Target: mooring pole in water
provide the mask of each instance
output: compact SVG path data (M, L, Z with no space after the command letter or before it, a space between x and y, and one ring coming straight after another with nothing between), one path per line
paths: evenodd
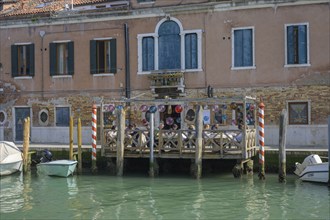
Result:
M118 105L117 107L117 120L118 124L117 131L117 159L116 164L117 176L121 176L123 175L124 159L124 147L125 129L125 110L122 108L118 108Z
M81 150L82 146L82 142L81 125L81 120L79 116L77 126L77 136L78 152L78 173L81 174L82 172L82 148Z
M155 173L154 166L154 113L150 113L150 128L149 145L150 153L149 170L149 175L150 177L154 177Z
M328 116L328 187L330 187L330 116Z
M196 124L196 143L195 162L195 176L197 179L201 178L202 174L202 158L203 140L202 134L203 130L203 108L200 104L197 108L197 112L196 113L197 117Z
M69 127L69 159L72 160L73 160L73 118L74 117L70 116Z
M97 151L96 149L97 145L97 141L96 143L97 137L97 106L94 104L93 103L92 110L92 173L98 172L97 171L96 159Z
M260 180L264 180L265 179L265 175L264 160L265 160L264 153L264 108L265 106L261 99L261 101L259 105L259 110L258 114L259 122L259 143L260 147L259 152L259 166L260 164L259 178Z
M280 116L279 138L279 182L286 182L286 137L287 119L287 113L285 109L283 109Z
M104 130L104 119L103 106L103 102L101 102L100 111L100 123L99 121L100 129L100 134L101 150L101 156L103 157L105 153L105 150L103 146L104 146L105 139Z
M29 171L30 169L30 161L31 163L29 156L29 151L30 127L30 118L28 117L24 119L24 123L23 138L23 172L25 173Z

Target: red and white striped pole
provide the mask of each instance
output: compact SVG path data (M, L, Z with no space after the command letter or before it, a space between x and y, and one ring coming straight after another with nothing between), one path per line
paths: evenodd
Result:
M260 166L259 179L265 179L265 174L264 161L265 163L264 150L264 108L265 106L261 99L261 101L259 105L258 116L259 124L259 143L260 147L259 152L259 162Z
M97 108L95 104L93 104L92 109L92 172L96 171L97 170L96 161L96 149L97 143L96 145L97 133Z

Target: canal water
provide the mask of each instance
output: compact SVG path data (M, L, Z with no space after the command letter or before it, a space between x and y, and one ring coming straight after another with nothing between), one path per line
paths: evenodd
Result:
M299 181L295 176L288 176L286 184L278 183L278 175L266 174L266 181L260 181L255 173L253 177L244 176L238 179L233 178L232 174L219 174L206 176L199 180L194 179L189 176L163 176L152 178L143 175L118 177L106 175L83 175L64 178L42 176L33 173L29 175L18 175L1 177L0 208L0 220L15 219L130 219L273 219L330 219L330 190L326 184L316 184Z

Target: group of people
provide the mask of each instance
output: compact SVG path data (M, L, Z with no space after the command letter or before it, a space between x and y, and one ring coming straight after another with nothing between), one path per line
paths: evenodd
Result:
M132 147L135 147L139 145L145 146L149 147L149 133L150 129L149 124L144 126L146 128L140 128L135 124L129 124L125 130L125 139L130 141L126 143ZM165 130L165 124L160 120L158 127L155 128L154 133L154 143L158 146L160 136L159 136L161 132L164 138L162 139L171 140L167 143L170 143L171 147L176 147L172 145L177 145L178 141L178 132L176 132L180 127L175 123L168 129ZM196 134L196 127L192 123L188 127L188 131L182 133L183 143L189 143L188 147L192 145L194 139ZM203 129L204 130L203 135L204 138L215 138L218 133L214 130L220 130L220 124L208 125L210 124L204 124ZM106 133L106 139L108 143L112 142L112 144L116 145L117 130L116 126L112 126L110 130ZM239 143L242 141L243 134L241 132L234 135L233 139ZM243 121L238 116L238 129L242 130ZM159 131L163 130L162 132Z

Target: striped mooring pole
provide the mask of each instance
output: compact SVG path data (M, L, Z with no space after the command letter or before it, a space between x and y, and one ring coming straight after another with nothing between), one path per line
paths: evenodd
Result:
M260 180L264 180L265 178L265 169L264 164L265 160L264 153L264 108L265 106L263 102L261 101L259 105L258 115L259 121L259 143L260 147L259 152L259 166L260 164L259 178Z
M97 134L97 108L95 104L93 104L92 109L92 172L96 172L97 171L96 160L96 150L97 142L96 144Z

